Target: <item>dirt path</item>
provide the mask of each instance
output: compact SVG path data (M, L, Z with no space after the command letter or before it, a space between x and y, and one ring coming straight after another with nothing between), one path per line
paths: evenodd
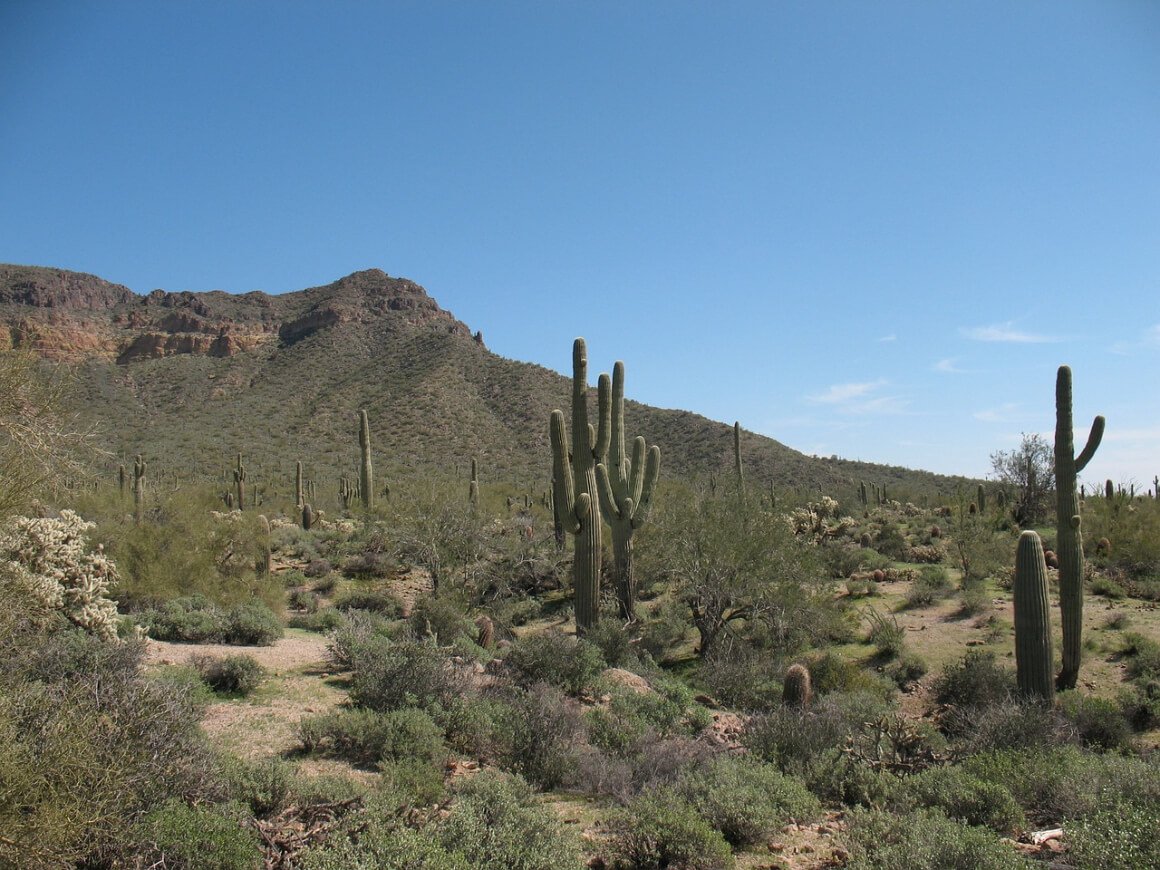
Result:
M215 702L209 706L201 723L215 744L239 756L252 759L287 754L297 746L296 726L303 717L325 712L341 704L347 698L340 679L328 675L327 638L306 632L291 631L271 646L238 646L214 644L179 644L148 640L146 663L154 666L184 664L197 654L218 657L243 654L253 656L269 673L260 685L248 698Z

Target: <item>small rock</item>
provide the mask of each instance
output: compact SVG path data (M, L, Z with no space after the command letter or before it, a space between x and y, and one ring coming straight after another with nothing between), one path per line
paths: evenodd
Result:
M784 851L786 847L784 843L778 842L770 842L768 846L769 851L775 853L780 853Z

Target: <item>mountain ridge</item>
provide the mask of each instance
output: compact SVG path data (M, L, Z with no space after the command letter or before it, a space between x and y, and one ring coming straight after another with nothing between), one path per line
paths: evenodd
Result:
M44 267L0 265L0 314L8 347L31 350L48 360L66 363L75 374L76 411L96 426L109 453L106 472L138 451L179 475L223 479L236 454L243 453L252 478L280 490L300 459L322 490L337 489L337 477L357 468L357 412L365 407L370 415L377 466L384 478L465 471L472 456L480 457L483 480L501 481L534 494L546 489L550 466L547 424L549 412L570 402L570 379L539 365L506 359L486 350L481 336L447 311L417 283L370 268L329 283L283 294L163 291L140 294L92 275ZM770 438L743 431L742 446L748 483L755 488L789 487L810 492L850 493L861 478L898 490L949 495L970 481L895 466L808 457ZM629 430L661 446L665 473L690 476L727 475L732 467L732 427L683 410L656 408L630 401L625 409Z

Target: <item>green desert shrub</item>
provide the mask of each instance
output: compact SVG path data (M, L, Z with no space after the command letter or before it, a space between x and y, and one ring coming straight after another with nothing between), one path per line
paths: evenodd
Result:
M1089 815L1105 803L1105 795L1117 794L1127 801L1160 803L1160 769L1153 760L1112 755L1099 755L1070 746L985 752L966 758L961 765L964 772L981 780L1003 785L1014 797L1034 825L1049 825Z
M1003 834L1011 834L1024 828L1025 820L1021 809L1010 792L1002 785L982 780L954 766L942 766L929 769L906 779L900 793L906 803L919 807L939 808L948 817L970 825L987 827Z
M310 613L296 613L289 616L287 622L288 627L301 629L318 633L328 633L337 630L343 623L343 616L342 612L332 607L327 607Z
M418 637L433 636L442 646L450 645L460 638L473 639L477 632L474 622L469 618L463 605L449 596L437 597L425 596L416 601L408 621L414 634Z
M906 606L914 608L928 606L949 596L953 590L947 570L943 566L926 565L920 570L918 578L911 585L905 598Z
M257 760L250 760L234 756L225 756L220 759L218 769L230 799L246 805L255 817L262 818L278 813L293 800L297 777L292 764L278 757L270 757Z
M577 705L557 688L539 682L527 689L512 687L500 696L513 715L509 718L496 722L492 735L499 762L506 769L518 774L537 788L550 789L570 778L575 770L583 734L583 725Z
M392 819L370 818L360 815L357 822L329 837L323 845L311 849L301 857L301 870L420 870L471 870L472 866L462 854L447 849L437 838L431 829L413 830Z
M353 610L344 612L335 610L339 615L339 622L330 633L328 651L333 667L346 671L352 668L358 651L367 642L375 638L390 639L393 633L392 624L388 619L379 614L367 611Z
M613 858L613 866L625 870L665 870L725 870L734 866L734 861L728 842L694 808L671 789L660 788L640 794L610 821L613 834L610 846Z
M410 707L430 708L448 703L459 696L466 686L465 678L453 666L443 651L428 642L407 640L393 641L380 635L373 635L355 646L352 655L353 676L351 681L350 698L355 705L381 711Z
M152 638L165 641L196 643L221 643L241 645L270 645L284 634L282 623L266 604L258 600L247 601L224 609L200 594L171 600L158 609L143 611L138 616L138 620Z
M260 684L266 673L265 668L252 656L243 654L221 657L198 655L191 658L190 663L197 671L200 677L212 691L218 694L227 694L248 695Z
M790 819L805 821L820 815L820 803L799 781L781 774L775 767L749 759L721 756L682 775L675 791L733 846L747 846L758 842L775 828Z
M522 637L513 644L504 657L505 664L517 683L526 686L541 682L557 687L570 695L578 695L594 686L605 665L599 649L586 641L554 632L543 632Z
M1093 813L1078 820L1067 827L1068 862L1080 870L1153 870L1160 865L1160 839L1157 835L1157 821L1160 805L1133 802L1116 799L1102 806Z
M855 870L986 870L1007 870L1032 866L1011 847L998 841L993 833L949 819L939 809L921 809L915 812L900 815L878 810L855 809L849 816L849 826L846 837L851 857L846 866Z
M142 850L145 866L157 866L156 862L175 870L261 870L263 859L257 832L245 824L245 808L240 804L190 806L176 799L169 799L145 815L139 824L136 834L139 841L147 845Z
M802 765L802 778L811 793L828 805L845 806L881 807L895 802L902 783L898 776L869 763L866 759L838 748L827 748L811 758Z
M580 870L583 864L577 835L564 826L555 812L537 802L529 786L520 777L486 772L466 780L460 786L447 818L436 826L434 834L445 849L462 854L469 866L478 870Z
M869 627L867 641L874 646L877 657L881 659L890 659L898 657L905 650L905 630L892 614L884 614L870 607L865 614Z
M990 705L1004 700L1015 691L1014 672L998 664L993 652L971 650L958 662L947 667L935 682L934 687L935 698L939 703L961 707L973 707Z
M403 609L402 602L392 593L379 590L360 590L351 591L337 599L334 603L335 608L344 612L359 610L379 614L389 619L395 619L400 617Z
M342 758L363 766L372 766L383 760L420 760L433 763L442 760L446 753L440 728L425 711L411 708L380 712L369 709L343 709L303 719L298 726L298 737L305 751Z
M171 797L193 800L212 796L219 790L210 755L198 726L203 704L186 682L165 677L155 679L141 673L142 644L108 643L75 630L48 633L18 629L0 636L0 754L0 866L62 866L110 860L132 841L131 827L139 814ZM9 608L20 608L20 602L9 602Z
M1122 706L1106 699L1085 696L1075 690L1060 694L1058 701L1058 707L1063 717L1072 724L1084 746L1099 750L1126 750L1131 748L1131 727L1125 716Z

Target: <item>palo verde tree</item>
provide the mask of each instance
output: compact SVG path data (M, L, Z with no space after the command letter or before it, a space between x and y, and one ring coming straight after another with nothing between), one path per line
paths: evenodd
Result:
M598 428L589 423L587 399L587 354L584 338L576 338L573 347L572 420L572 441L570 450L563 411L554 409L550 418L550 436L553 460L553 491L557 512L566 532L575 537L573 564L575 618L578 631L583 631L595 625L599 617L602 526L597 490L596 467L607 455L610 438L610 385L608 375L602 373L598 382Z
M1049 513L1050 495L1055 486L1055 470L1053 465L1051 444L1040 434L1023 434L1019 448L1011 451L999 451L990 455L993 475L1001 482L1015 490L1014 518L1021 526L1041 522Z
M599 463L596 468L601 509L612 530L616 591L621 617L627 620L635 619L635 583L633 563L633 535L647 520L659 472L660 452L656 445L647 449L644 437L638 436L634 439L632 458L628 458L625 448L624 407L624 363L618 360L614 366L612 381L611 434L607 464Z
M1080 531L1080 515L1076 485L1078 473L1084 469L1093 456L1101 441L1105 425L1104 416L1095 416L1085 447L1077 457L1074 451L1072 405L1072 372L1065 364L1058 369L1056 385L1056 427L1054 448L1057 528L1057 555L1059 559L1059 584L1062 637L1062 668L1057 680L1058 689L1065 690L1075 688L1080 664L1083 602L1083 552Z

